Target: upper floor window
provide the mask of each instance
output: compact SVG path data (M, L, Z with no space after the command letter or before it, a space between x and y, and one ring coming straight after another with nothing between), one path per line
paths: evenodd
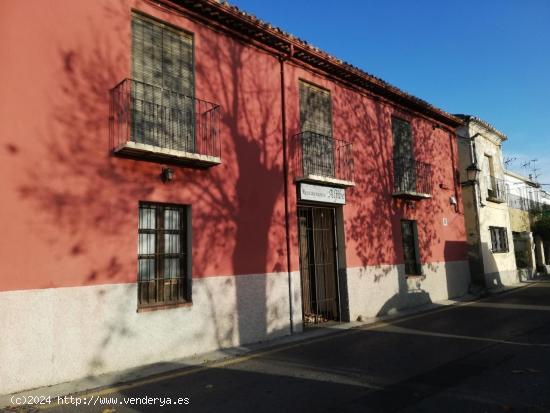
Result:
M500 203L505 202L507 193L505 181L502 179L496 176L494 160L492 156L485 154L484 157L482 168L485 179L485 183L487 191L487 199L494 202Z
M193 39L192 35L168 25L135 13L132 17L132 78L121 81L111 92L111 124L110 133L113 152L121 156L146 158L151 160L206 168L221 163L221 144L219 138L219 105L195 98L194 85L195 80Z
M415 156L413 133L411 125L408 121L396 117L392 117L393 158L394 196L399 196L409 198L430 198L432 190L432 173L430 165L422 162L416 161Z
M299 83L300 103L300 119L302 132L314 132L321 135L332 137L332 112L331 95L329 91L302 81Z
M190 284L191 276L188 272L187 257L188 208L184 206L141 202L139 206L138 245L138 307L146 307L180 303L190 301Z
M146 144L182 151L193 152L195 143L194 101L193 40L192 36L166 25L135 14L132 20L132 68L134 83L132 90L133 106L133 133L135 138Z
M484 174L488 176L495 176L495 167L493 159L493 157L489 155L485 154L484 156L483 169Z
M294 154L297 168L296 177L300 180L336 185L342 187L353 186L353 156L352 143L344 140L333 138L333 120L331 92L303 81L299 81L300 132L293 137L291 152Z
M405 192L416 192L416 170L414 160L412 129L410 123L404 120L393 117L392 122L393 150L394 180L395 190Z
M392 117L393 152L394 158L404 158L414 160L413 136L412 131L411 124L403 119Z
M317 87L305 82L299 82L300 106L301 140L304 174L307 175L316 175L329 177L333 177L335 172L334 157L334 141L332 137L332 117L331 96L329 91Z

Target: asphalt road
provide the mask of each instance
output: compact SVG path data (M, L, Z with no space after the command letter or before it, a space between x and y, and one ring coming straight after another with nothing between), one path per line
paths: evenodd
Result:
M205 412L439 412L550 412L550 282L537 282L517 290L475 302L445 307L388 322L343 331L337 330L332 334L300 342L268 348L245 356L217 363L205 368L190 367L119 387L79 395L90 403L95 398L95 406L55 405L44 406L48 412L163 412L182 411ZM182 404L160 406L166 398ZM131 405L129 398L137 398Z

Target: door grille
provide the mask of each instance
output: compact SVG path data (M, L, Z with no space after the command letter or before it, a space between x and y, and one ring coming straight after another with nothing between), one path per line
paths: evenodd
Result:
M300 253L300 262L302 291L303 313L305 323L318 323L331 320L340 320L336 254L335 229L335 210L330 208L299 207L298 211L299 219Z

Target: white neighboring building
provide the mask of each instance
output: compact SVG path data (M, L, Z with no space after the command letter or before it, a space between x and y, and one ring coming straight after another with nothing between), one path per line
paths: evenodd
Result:
M540 186L531 179L511 171L506 170L505 173L505 179L507 190L507 200L515 254L516 264L518 271L518 276L520 280L524 280L533 278L537 271L537 265L535 251L535 241L533 237L532 228L534 213L539 209L541 193Z
M536 245L535 251L537 267L542 273L550 274L550 241L543 242L539 237L535 237ZM546 191L540 190L539 206L542 211L546 214L550 214L550 193Z

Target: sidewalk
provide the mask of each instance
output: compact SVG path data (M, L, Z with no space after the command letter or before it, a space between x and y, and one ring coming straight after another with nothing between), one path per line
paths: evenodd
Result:
M204 368L214 364L242 357L253 353L313 340L330 335L335 335L347 330L360 328L377 323L406 319L410 316L425 312L436 312L477 301L480 297L472 295L467 295L457 299L440 301L401 311L391 315L364 320L360 322L338 323L323 324L309 327L302 333L287 336L277 339L253 344L242 347L224 349L209 353L178 360L168 363L159 363L118 372L40 388L33 389L11 395L0 395L0 406L13 406L10 400L12 396L18 397L41 396L61 397L94 389L99 389L118 384L128 383L169 372L183 371ZM490 295L506 293L528 285L527 282L495 292L490 292ZM33 410L14 410L24 412ZM14 407L10 407L9 411L13 411Z

